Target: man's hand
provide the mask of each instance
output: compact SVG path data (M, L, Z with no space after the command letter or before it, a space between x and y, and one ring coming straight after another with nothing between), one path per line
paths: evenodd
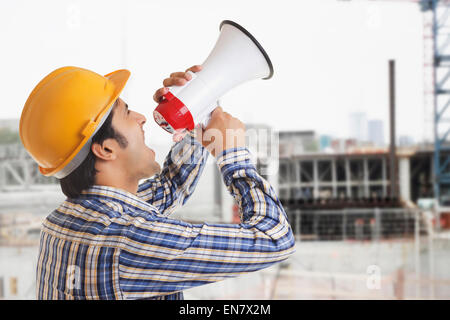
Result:
M195 65L189 68L184 72L175 72L170 74L169 78L163 80L163 87L157 90L154 95L153 98L155 102L160 103L162 99L164 94L165 94L170 90L166 87L175 86L182 86L192 79L192 76L186 72L190 71L195 73L201 71L202 67L201 65ZM184 138L187 133L185 129L177 131L173 134L173 141L177 142ZM195 127L195 133L196 139L201 143L202 128Z
M195 135L197 140L202 143L202 145L208 149L213 156L220 154L224 150L231 148L241 147L245 146L245 126L240 120L223 111L221 107L217 107L211 114L211 119L208 125L204 130L199 125L195 129ZM166 94L169 86L182 86L192 79L192 76L186 72L190 71L195 73L201 71L202 67L201 65L195 65L183 72L175 72L170 74L169 78L164 79L162 88L158 89L153 96L155 102L160 103L164 94ZM185 131L174 133L174 141L178 141L182 139L187 132Z
M245 125L238 119L233 117L228 113L223 111L221 107L217 107L211 114L211 119L203 132L202 141L203 146L207 148L213 156L219 155L223 150L240 147L245 147Z
M165 94L169 91L167 87L174 86L182 86L192 79L192 76L188 73L186 72L190 71L195 73L201 71L202 67L201 65L195 65L188 69L184 72L175 72L170 74L169 78L164 79L163 82L163 87L157 90L156 91L153 97L154 101L158 103L160 103L164 94Z

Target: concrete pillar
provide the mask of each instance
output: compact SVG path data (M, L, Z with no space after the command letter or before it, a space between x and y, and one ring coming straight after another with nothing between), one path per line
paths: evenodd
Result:
M369 196L369 176L368 163L368 159L365 157L363 160L363 177L364 193L364 197L368 198Z
M301 161L297 160L299 161L296 161L297 177L297 179L301 194L302 194L302 198L303 196L302 181L301 172L302 174Z
M336 164L336 160L334 157L331 161L331 165L332 183L332 194L333 198L337 198L337 179Z
M387 164L386 157L383 157L382 160L382 177L383 197L386 197L387 195L387 182L388 184L387 177Z
M348 158L346 158L345 161L346 180L347 197L350 198L351 196L351 178L350 163Z
M318 165L318 160L314 159L316 160L313 160L313 187L314 185L313 192L313 198L315 198L315 199L319 197L319 184Z
M411 200L410 199L411 190L410 183L411 179L410 178L410 158L408 157L400 157L399 160L399 180L400 198L405 201Z

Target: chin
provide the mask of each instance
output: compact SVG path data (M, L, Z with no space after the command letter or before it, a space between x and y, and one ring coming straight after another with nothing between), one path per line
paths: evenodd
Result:
M160 173L161 172L161 168L160 164L154 161L152 164L152 168L151 169L152 173L151 174L152 176Z

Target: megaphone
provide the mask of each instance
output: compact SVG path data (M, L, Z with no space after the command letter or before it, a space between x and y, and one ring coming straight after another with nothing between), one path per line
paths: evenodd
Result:
M153 112L154 120L164 129L170 133L178 132L185 129L191 130L200 123L204 128L209 121L210 113L215 109L217 100L231 89L245 82L256 79L270 79L273 74L273 66L269 57L266 52L256 39L244 28L235 22L228 20L223 20L220 25L220 35L212 51L202 65L202 70L196 73L190 72L192 79L183 86L177 86L169 87L169 91L164 95L162 100Z

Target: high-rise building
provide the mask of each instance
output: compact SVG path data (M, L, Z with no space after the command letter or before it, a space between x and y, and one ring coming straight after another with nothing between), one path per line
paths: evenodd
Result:
M283 155L291 154L296 155L306 153L313 153L319 151L318 139L314 131L279 131L279 138L280 154Z
M350 114L350 138L359 141L367 141L367 117L365 112L354 112Z
M368 121L368 140L374 144L376 146L380 146L378 147L384 146L385 143L384 138L384 124L382 120L374 119Z
M319 148L321 152L326 151L330 149L331 149L332 137L328 135L321 135L319 138Z
M401 147L409 147L414 145L414 141L413 137L406 135L401 135L398 140L398 145Z

